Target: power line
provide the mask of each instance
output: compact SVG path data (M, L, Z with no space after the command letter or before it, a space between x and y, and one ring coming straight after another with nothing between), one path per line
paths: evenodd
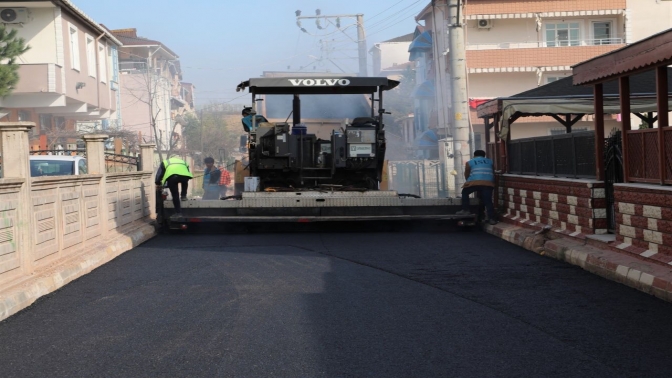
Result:
M368 21L369 21L384 13L397 5L407 0L401 0L377 14L369 18Z
M421 2L423 0L416 0L416 1L412 3L406 7L388 16L388 17L376 22L369 26L369 28L374 28L378 25L379 25L401 13L408 9L412 7L416 4Z
M400 8L398 6L408 0L402 0L396 2L373 16L367 19L367 21L377 18L382 15L387 15L383 18L378 20L367 27L366 38L380 33L390 28L395 26L402 20L418 13L420 9L416 6L424 0L416 0ZM354 42L359 43L364 42L359 40L360 37L354 39L349 35L345 29L341 29L328 33L322 35L309 33L305 28L301 28L302 31L314 37L324 37L341 31L347 38L343 38L338 41L332 40L331 51L336 51L341 52L340 50ZM329 22L331 18L339 16L324 16L323 18ZM316 17L309 16L304 18L315 18L319 19L319 13ZM331 58L325 60L335 65ZM297 15L297 20L301 19L300 15ZM423 2L420 6L425 7ZM354 24L347 26L350 27L356 25Z
M394 26L396 26L399 21L417 13L419 9L412 9L410 11L400 15L395 18L388 23L382 24L386 19L375 24L383 27L381 27L375 30L374 31L366 34L370 36L377 34ZM344 43L339 45L335 45L334 47L345 46L346 44ZM415 3L411 4L411 6L416 4L421 1L416 1ZM410 6L401 10L407 10ZM393 15L389 17L395 17ZM397 15L397 13L394 14Z

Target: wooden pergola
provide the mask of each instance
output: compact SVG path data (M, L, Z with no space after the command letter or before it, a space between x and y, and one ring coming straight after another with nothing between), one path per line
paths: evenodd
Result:
M642 130L632 130L630 117L622 116L622 147L625 182L640 182L662 184L672 184L672 130L669 126L669 100L668 65L672 64L672 28L633 44L573 66L573 85L593 85L595 124L595 147L597 156L602 156L604 148L604 83L614 79L618 79L621 114L630 114L631 104L631 76L646 71L656 71L656 90L657 120L651 113L647 116L650 127L656 120L659 127ZM597 159L598 180L604 178L604 163L602 159Z
M519 118L546 116L551 117L565 127L567 133L572 133L573 127L584 115L595 113L594 98L594 89L589 86L577 86L573 84L573 77L569 77L508 97L497 98L477 106L477 117L484 119L485 129L489 131L494 127L496 139L503 127L511 127ZM658 120L654 112L657 108L656 91L658 79L654 71L636 73L632 78L633 84L629 89L632 102L631 108L627 110L651 126ZM621 114L619 81L613 78L603 84L603 113L616 114ZM488 155L504 158L505 154L500 151L502 143L490 144L490 133L486 132L486 142L489 148L497 147L497 153L493 150ZM668 68L668 87L672 88L672 69ZM507 167L502 161L498 169L502 170ZM506 143L510 140L511 133L507 133ZM596 161L601 159L601 155L596 155ZM596 168L596 178L601 176Z

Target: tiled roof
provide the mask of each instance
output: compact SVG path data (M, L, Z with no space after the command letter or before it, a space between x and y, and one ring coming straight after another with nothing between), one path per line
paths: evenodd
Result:
M112 34L118 39L126 46L160 46L166 50L170 54L177 58L179 56L165 45L159 41L153 40L146 38L137 36L137 30L134 28L129 28L125 29L121 29L111 30Z
M65 6L72 12L73 12L87 22L94 28L99 30L106 34L107 38L113 42L118 45L122 44L113 34L109 32L109 30L102 25L96 22L86 14L82 11L69 0L61 0L61 4Z
M589 99L593 97L593 87L589 85L573 85L574 76L569 76L553 82L530 90L525 91L509 97L501 97L493 99L477 106L477 117L489 116L497 112L501 112L502 101L507 99L514 100L525 101L525 99L533 99L564 100L584 98L582 99ZM630 76L630 94L642 96L646 95L655 95L656 91L656 71L646 71ZM618 79L614 79L603 84L603 90L604 96L612 98L619 95ZM668 88L672 88L672 68L668 68Z
M589 96L593 95L593 86L573 85L573 77L569 76L548 84L511 96L513 98L529 98L552 97ZM630 81L630 92L633 94L656 94L656 72L653 70L644 72L631 76ZM619 95L618 80L616 79L604 83L604 95ZM668 67L668 86L672 89L672 69Z
M622 75L623 74L647 68L652 69L658 66L669 65L670 60L672 60L672 51L669 46L672 46L672 29L668 29L648 37L640 41L623 47L617 50L597 56L577 64L573 68L574 78L574 82L578 84L584 84Z

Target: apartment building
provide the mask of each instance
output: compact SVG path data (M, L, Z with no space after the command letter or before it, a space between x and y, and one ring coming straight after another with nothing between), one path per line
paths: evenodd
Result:
M115 118L118 111L118 91L116 54L121 42L102 26L94 21L68 0L38 1L25 0L21 1L3 1L0 5L3 17L0 21L7 27L18 31L18 36L24 38L31 48L17 60L20 78L11 95L0 99L0 116L2 121L34 121L37 127L32 131L33 148L69 148L68 144L74 143L76 136L76 123L84 121L100 121Z
M464 33L466 40L466 62L468 73L468 93L472 107L471 120L474 128L476 148L482 148L484 126L475 116L474 108L484 100L513 95L554 81L571 74L571 66L599 55L604 54L666 29L672 27L672 2L655 0L463 0ZM436 120L432 122L416 122L416 133L444 127L451 117L442 114L450 100L448 61L451 53L447 50L449 29L446 0L427 5L416 17L430 31L431 47L410 52L429 81L436 84L433 108L429 116L416 115L416 119ZM512 129L512 138L539 136L565 132L565 128L551 118L543 117L520 118ZM574 126L574 130L592 130L592 117L586 116ZM607 121L606 130L618 126L618 119Z
M154 142L161 151L180 151L186 147L182 137L183 115L187 112L193 112L193 100L195 87L190 84L182 86L182 71L178 55L162 42L138 36L136 28L112 30L113 35L124 44L119 51L120 89L122 96L121 106L124 110L122 129L137 134L142 142ZM185 99L187 95L191 101Z
M413 39L413 32L405 35L394 38L381 42L375 43L369 52L372 58L372 70L373 76L383 76L393 78L392 76L400 76L404 70L408 68L408 48Z

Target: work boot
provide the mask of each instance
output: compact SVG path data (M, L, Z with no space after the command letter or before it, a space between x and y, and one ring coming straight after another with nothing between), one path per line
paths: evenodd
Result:
M465 210L461 210L457 212L456 211L456 215L473 215L469 212L471 211Z
M187 201L187 197L185 196L184 196L179 199L182 201Z
M498 221L494 219L491 219L487 222L491 225L494 225L498 224Z

